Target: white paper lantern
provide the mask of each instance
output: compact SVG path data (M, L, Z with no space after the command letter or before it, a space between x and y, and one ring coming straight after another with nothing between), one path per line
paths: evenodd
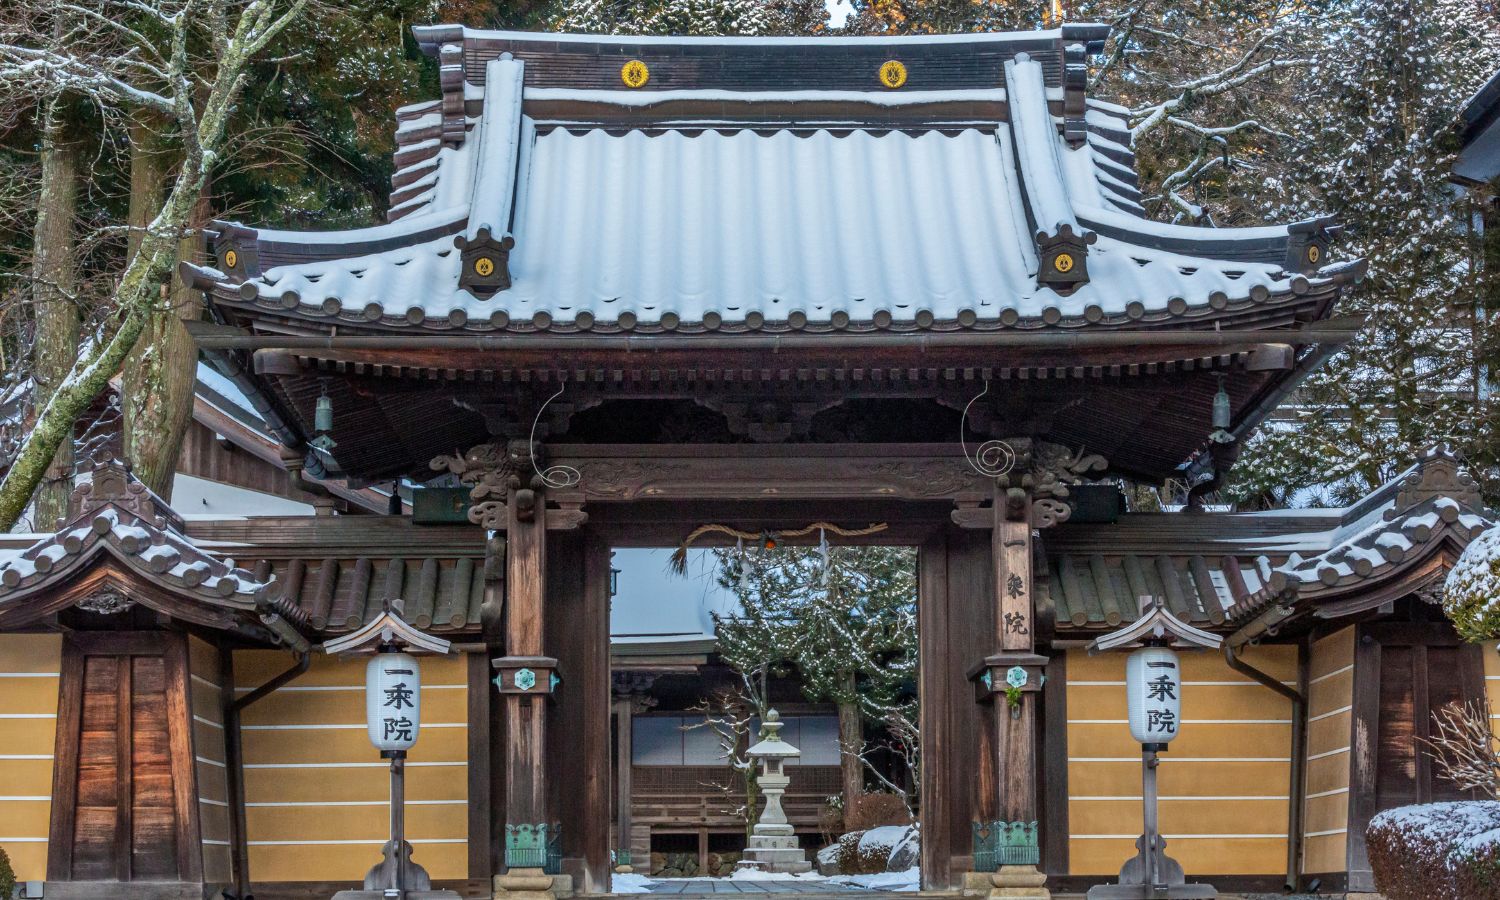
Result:
M1163 744L1177 737L1180 725L1181 678L1177 654L1168 648L1148 647L1133 652L1128 658L1126 673L1129 725L1133 739L1144 744Z
M370 742L381 751L405 751L413 746L418 737L420 717L420 669L416 659L403 653L378 653L367 665L367 726Z

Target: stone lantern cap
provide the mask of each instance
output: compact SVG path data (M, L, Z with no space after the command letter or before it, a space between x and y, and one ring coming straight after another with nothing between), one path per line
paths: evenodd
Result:
M800 750L780 738L779 732L784 726L777 711L772 709L767 712L762 725L762 739L747 750L747 754L753 758L778 759L800 757Z

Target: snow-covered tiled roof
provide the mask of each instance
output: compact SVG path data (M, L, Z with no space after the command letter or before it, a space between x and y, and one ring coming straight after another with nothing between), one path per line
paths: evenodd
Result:
M1335 615L1390 598L1389 591L1377 589L1384 581L1406 594L1441 576L1441 571L1424 572L1419 583L1410 583L1401 576L1445 548L1454 559L1469 542L1495 523L1483 506L1476 482L1462 470L1460 460L1446 448L1438 445L1428 450L1418 462L1349 510L1330 528L1311 537L1301 535L1303 546L1273 570L1265 584L1229 609L1230 620L1241 623L1257 618L1287 619L1301 608L1315 607L1321 616ZM1269 537L1267 545L1284 540Z
M798 72L778 91L664 83L644 92L584 84L551 57L496 51L479 63L486 41L531 48L530 36L429 29L423 35L457 34L472 53L445 56L447 70L464 72L463 91L401 111L392 224L315 235L222 226L218 267L197 269L196 280L224 304L265 313L382 329L629 331L948 329L1189 322L1320 304L1358 268L1326 266L1326 222L1248 229L1188 228L1143 220L1123 109L1089 98L1069 78L1061 33L924 39L925 53L957 42L998 54L945 89L921 89L913 61L913 90L807 89L819 76ZM781 43L726 40L690 44L696 54L779 48ZM846 52L837 38L806 43L803 53ZM612 44L603 50L664 52L658 42ZM674 105L695 110L689 123L661 110ZM969 83L989 64L990 87Z
M138 590L132 581L104 589L109 596L90 605L90 597L78 601L93 612L122 612L138 601L154 606L160 592L179 597L183 603L163 610L209 627L228 627L232 622L257 633L296 640L296 627L306 623L300 610L281 599L278 586L197 545L183 533L181 519L116 462L95 467L91 478L74 491L72 513L56 533L44 536L24 550L0 561L0 622L13 625L30 618L36 611L31 599L55 592L104 559L112 562L155 590Z

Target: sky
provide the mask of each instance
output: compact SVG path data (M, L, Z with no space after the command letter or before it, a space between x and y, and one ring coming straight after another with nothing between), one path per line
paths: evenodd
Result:
M615 549L612 566L619 570L617 592L611 605L611 635L615 637L634 635L703 635L712 633L711 612L731 612L738 608L733 595L718 586L715 579L715 561L711 550L689 550L687 575L681 577L669 570L670 549Z

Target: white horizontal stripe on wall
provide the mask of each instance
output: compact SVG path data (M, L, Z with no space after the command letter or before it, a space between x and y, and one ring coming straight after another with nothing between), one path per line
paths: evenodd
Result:
M1338 828L1329 830L1313 832L1309 832L1304 836L1308 838L1346 834L1348 829L1346 828Z
M1323 681L1333 678L1350 671L1354 668L1353 664L1350 664L1320 676L1315 677L1310 680L1309 684L1317 684Z
M201 684L216 691L220 690L220 686L218 683L211 681L196 674L190 674L190 679L194 682Z
M1182 681L1180 685L1187 686L1261 686L1259 682L1248 680L1230 680L1228 681ZM1065 685L1072 686L1112 686L1123 687L1127 684L1124 680L1114 681L1068 680ZM1282 681L1282 685L1295 687L1296 681Z
M1350 789L1347 787L1343 787L1330 790L1307 794L1305 799L1308 800L1348 793Z
M1352 705L1346 705L1346 706L1317 715L1309 718L1309 722L1314 722L1352 711Z
M208 798L200 797L198 802L210 805L224 807L228 806L227 802Z
M1291 725L1291 719L1189 719L1185 718L1180 720L1182 725L1243 725L1260 724ZM1066 724L1113 725L1128 725L1128 719L1069 719Z
M205 839L201 842L206 845L221 846L229 846L229 842L223 840Z
M0 760L52 760L54 757L50 754L0 754Z
M341 763L276 763L246 764L242 767L246 769L325 769L370 768L389 769L389 762L357 762ZM406 768L427 767L467 767L467 761L416 762L408 760L405 764Z
M207 764L221 768L226 768L226 764L224 762L207 758L203 756L196 756L195 758L197 762Z
M54 672L0 672L0 677L7 678L55 678L60 677L60 673Z
M369 727L365 722L355 724L283 724L261 725L242 725L242 731L293 731L316 730L355 730L364 731ZM468 728L467 722L447 723L436 723L420 722L420 729L451 728Z
M50 801L51 797L46 795L34 796L12 795L0 796L0 802L21 802Z
M308 686L287 686L278 689L277 693L316 692L346 692L355 691L362 692L366 690L366 684L352 685ZM421 690L454 690L467 688L467 684L421 684ZM248 693L258 688L246 687L235 687L236 693Z
M1187 840L1198 839L1221 840L1248 839L1284 839L1288 836L1284 833L1247 833L1245 834L1164 834L1163 837L1169 840ZM1137 840L1141 834L1132 834L1069 834L1070 839L1079 840Z
M1234 796L1212 795L1201 796L1183 795L1157 797L1160 802L1184 801L1289 801L1290 797L1283 795L1254 795ZM1144 798L1139 795L1099 795L1097 796L1069 796L1069 801L1124 801L1141 802Z
M195 715L193 717L194 721L198 722L205 725L222 730L224 727L221 723L213 721L201 716Z
M56 714L36 713L0 713L0 720L18 720L41 719L56 719Z
M0 837L0 844L7 843L45 843L50 839L47 837Z
M304 841L288 840L278 841L248 841L248 846L382 846L387 842L382 840L308 840ZM413 845L430 844L468 844L467 839L419 839L410 837L406 840Z
M335 807L389 807L389 800L375 800L373 801L295 801L273 802L254 802L246 803L246 807L265 808L312 808ZM410 806L469 805L467 800L408 800L405 805Z
M1209 762L1219 763L1226 762L1250 762L1289 763L1291 759L1280 757L1185 757L1176 756L1159 758L1160 763ZM1067 762L1120 762L1141 763L1141 756L1130 756L1126 757L1069 757Z
M1307 756L1308 761L1312 761L1333 756L1344 753L1350 752L1350 747L1346 746L1344 747Z

